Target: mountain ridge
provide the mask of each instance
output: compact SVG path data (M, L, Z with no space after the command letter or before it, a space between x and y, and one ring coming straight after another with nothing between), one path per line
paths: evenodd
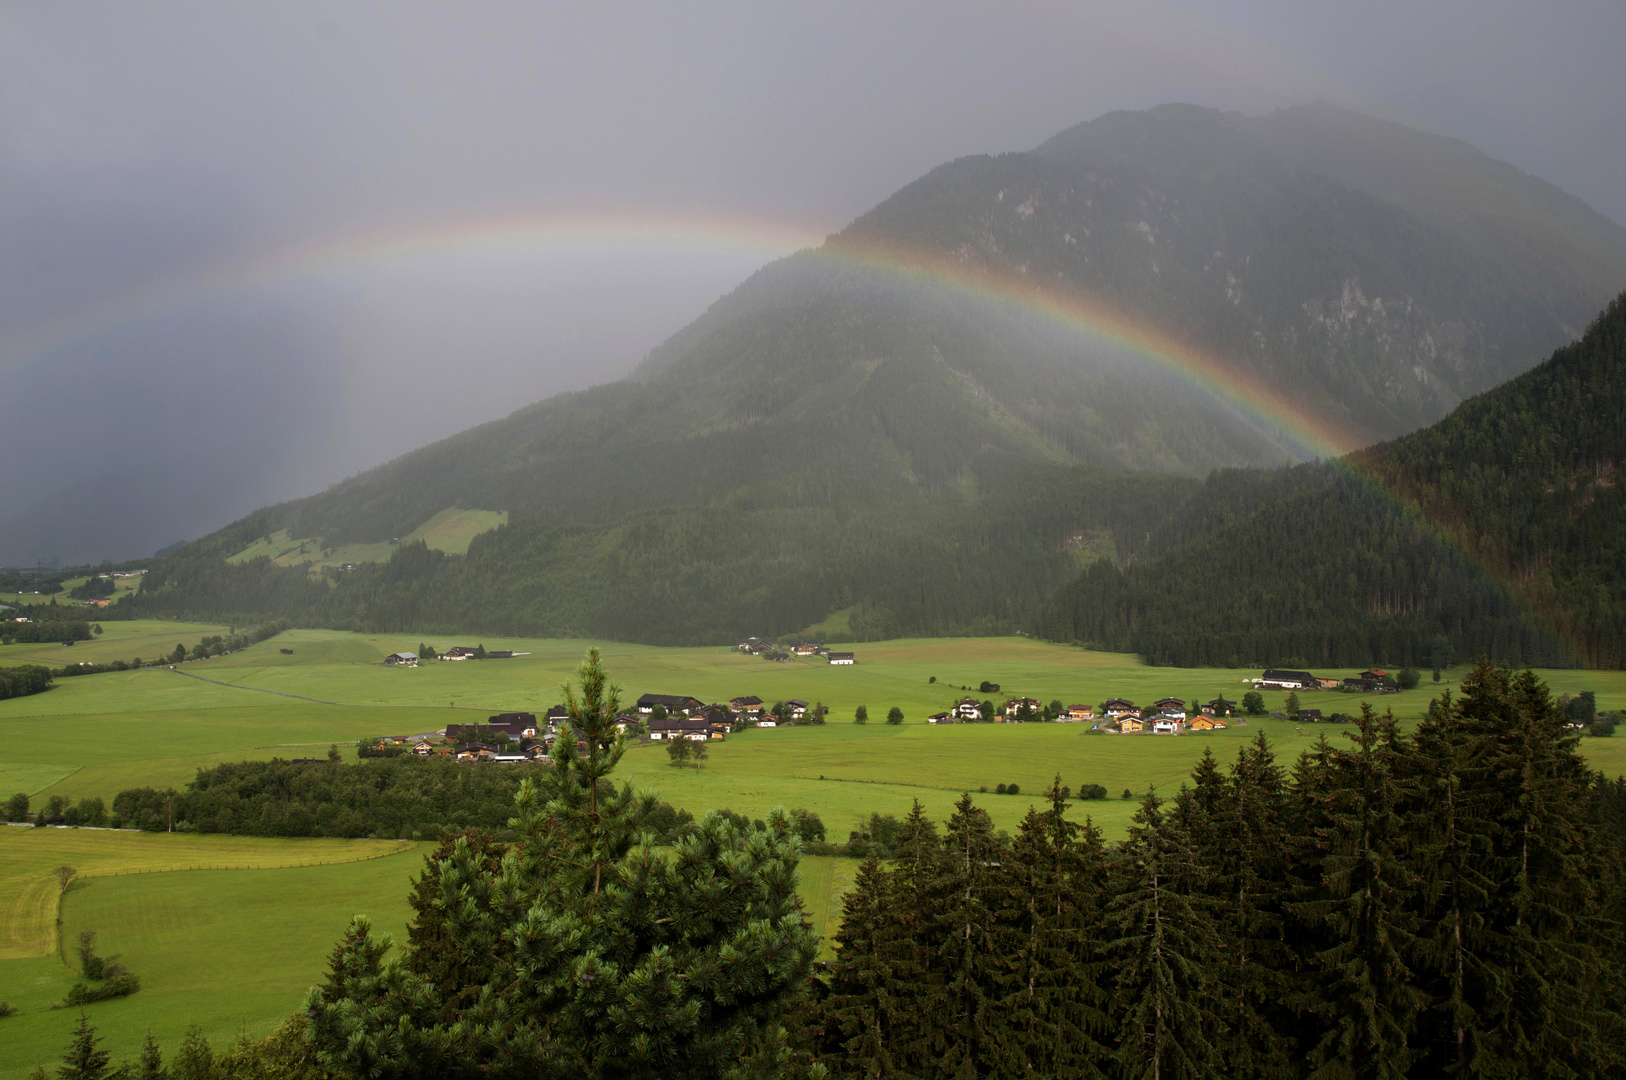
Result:
M1082 298L1188 347L1247 384L1278 388L1307 426L1363 425L1378 435L1408 431L1564 343L1561 314L1521 293L1518 272L1474 263L1477 243L1296 164L1253 134L1252 121L1185 105L1101 118L1061 133L1032 153L965 157L927 172L825 242L762 269L649 354L631 378L532 404L304 498L258 511L159 563L132 612L275 614L341 626L583 633L657 642L714 642L807 626L852 607L862 635L1023 630L1081 565L1072 537L1104 534L1116 562L1152 559L1160 531L1215 467L1269 466L1289 457L1278 432L1206 391L1195 373L1017 302L1023 291ZM276 531L342 545L402 536L451 505L509 511L509 524L472 540L466 557L433 559L405 546L389 563L319 580L287 568L223 560Z

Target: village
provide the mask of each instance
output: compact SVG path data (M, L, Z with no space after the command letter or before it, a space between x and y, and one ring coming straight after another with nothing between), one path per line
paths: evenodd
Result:
M1400 684L1384 670L1370 670L1347 679L1321 679L1307 672L1269 669L1249 681L1255 689L1233 702L1222 695L1203 703L1168 696L1143 707L1124 698L1110 698L1096 705L1047 703L1027 696L1009 698L1000 703L966 695L950 708L924 718L932 725L971 724L1074 723L1102 733L1170 735L1225 730L1240 717L1266 715L1259 690L1289 690L1288 706L1274 714L1310 724L1344 717L1297 705L1297 691L1338 691L1367 694L1396 692ZM769 704L755 695L737 696L724 703L707 703L694 696L647 693L638 698L633 708L617 713L615 728L626 738L642 742L719 741L744 730L824 724L829 713L825 706L796 698ZM510 712L493 715L485 723L451 724L441 731L407 736L388 736L362 747L362 757L411 755L474 762L516 763L552 760L551 750L569 715L565 705L555 705L544 713ZM894 708L886 722L902 723L902 714ZM416 654L402 653L400 663L417 662ZM998 684L983 683L980 690L998 693ZM854 722L867 723L867 709L861 709ZM473 659L472 650L448 650L447 659L454 651Z

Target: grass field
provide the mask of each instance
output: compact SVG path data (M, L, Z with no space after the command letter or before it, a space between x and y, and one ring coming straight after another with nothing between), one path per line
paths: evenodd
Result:
M841 668L812 660L776 665L722 648L669 649L606 643L603 658L629 702L643 692L822 701L832 709L827 726L748 731L712 745L704 768L674 768L660 745L630 748L618 775L698 814L722 806L759 817L776 804L812 808L837 842L872 812L903 815L917 798L937 820L946 818L959 794L1016 782L1021 795L977 794L998 827L1013 831L1058 773L1070 787L1099 782L1111 793L1106 801L1072 804L1077 817L1091 816L1109 839L1122 837L1136 803L1117 798L1122 789L1176 791L1206 746L1227 764L1246 740L1263 731L1285 765L1323 732L1337 739L1344 731L1263 718L1214 734L1171 737L1091 735L1080 725L926 725L920 721L985 680L1002 684L996 699L1017 695L1095 704L1108 697L1240 698L1249 670L1147 668L1132 658L1009 638L900 641L853 646L859 663ZM406 893L423 846L387 841L276 840L0 827L0 996L24 1012L0 1023L0 1080L58 1057L75 1017L46 1009L73 981L56 953L53 866L68 862L83 873L63 904L64 930L96 929L104 956L115 953L144 980L140 995L90 1008L117 1054L130 1051L149 1027L171 1047L193 1019L220 1045L241 1031L261 1035L295 1007L351 914L371 913L383 929L399 932L407 920ZM126 786L183 786L201 765L252 758L321 756L327 746L372 735L426 732L500 711L544 709L558 702L589 642L303 631L289 632L230 656L156 669L64 679L45 694L0 702L0 793L111 797ZM71 650L74 661L154 656L230 628L206 624L106 621L104 634ZM857 865L848 859L809 858L804 865L801 895L828 948ZM416 649L421 639L439 648L478 644L530 654L509 660L385 668L385 654ZM1555 693L1593 689L1603 709L1626 707L1626 672L1543 671ZM1439 690L1454 688L1459 668L1440 683L1381 699L1402 718L1418 718ZM1626 738L1584 740L1589 761L1612 776L1626 773ZM65 663L61 645L0 647L0 663ZM1358 698L1306 692L1304 706L1353 713ZM894 704L908 719L898 727L878 722ZM849 722L859 703L876 719L863 727ZM437 525L452 531L477 527L448 516ZM1265 694L1273 710L1286 696Z
M429 548L464 555L475 536L507 522L507 512L464 509L453 507L441 511L406 535L394 540L325 547L321 538L295 538L285 529L260 538L228 558L228 562L239 563L260 557L269 557L276 565L287 566L307 565L331 566L355 563L387 561L400 544L423 540Z
M62 940L72 944L81 930L95 930L98 954L116 958L141 977L143 990L129 998L91 1005L86 1009L115 1056L133 1055L148 1030L172 1051L188 1024L197 1022L219 1049L243 1033L262 1037L296 1009L305 991L322 980L326 957L353 914L368 914L377 928L403 941L411 913L405 899L430 845L358 841L292 841L56 829L0 828L0 997L20 1012L0 1023L0 1080L23 1076L37 1065L59 1059L79 1012L53 1009L76 979L58 954L56 930L57 887L49 868L66 862L82 871L63 900ZM833 935L856 865L851 859L809 858L803 865L801 892L814 928Z

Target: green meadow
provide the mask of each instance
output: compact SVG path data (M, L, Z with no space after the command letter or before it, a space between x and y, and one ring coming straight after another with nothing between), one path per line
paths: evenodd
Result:
M1094 705L1109 697L1241 698L1252 670L1148 668L1130 656L1096 653L1019 638L900 641L852 645L858 664L838 668L814 659L775 664L724 648L668 649L609 643L601 650L627 704L644 692L821 701L831 709L827 725L746 731L711 744L704 766L671 766L663 746L634 746L623 760L619 776L697 814L723 806L757 817L777 804L814 809L838 842L871 813L904 814L915 799L941 821L963 791L973 792L1000 828L1015 829L1058 774L1065 785L1102 784L1111 798L1071 804L1112 839L1123 835L1136 804L1118 797L1124 789L1175 792L1205 748L1227 764L1246 741L1264 732L1285 764L1322 734L1339 739L1343 729L1261 718L1219 732L1171 737L1093 734L1076 724L933 726L922 719L969 693L997 700L1016 695ZM74 980L57 953L53 867L66 862L82 872L60 907L65 935L94 928L103 955L116 955L144 980L139 995L89 1007L116 1054L132 1052L149 1026L170 1047L193 1020L218 1044L269 1031L322 975L325 956L352 913L367 913L399 935L409 915L405 897L425 846L383 836L369 841L291 840L0 827L0 993L21 1015L0 1021L0 1077L19 1076L59 1055L75 1017L50 1008ZM589 641L374 635L305 630L288 632L234 655L162 668L61 679L44 694L0 702L0 794L110 798L126 786L184 786L200 766L249 758L316 757L369 736L428 732L500 711L544 709L558 702ZM90 661L156 656L229 627L161 622L105 622L103 635L68 650L59 645L0 646L0 663ZM809 858L803 866L802 893L810 919L830 941L856 868L851 859ZM384 668L382 657L420 644L478 645L528 654L505 660L428 663L414 669ZM1603 709L1626 708L1626 672L1542 671L1555 693L1592 689ZM1378 703L1411 720L1464 672L1459 668ZM1584 740L1589 759L1610 775L1626 774L1626 738ZM1300 694L1304 707L1354 713L1360 699L1328 692ZM892 705L906 714L902 726L881 722ZM850 722L859 704L869 707L869 725ZM998 784L1018 784L1020 795L992 794ZM984 680L1002 685L997 695L974 690ZM1268 708L1279 708L1286 694L1265 693Z

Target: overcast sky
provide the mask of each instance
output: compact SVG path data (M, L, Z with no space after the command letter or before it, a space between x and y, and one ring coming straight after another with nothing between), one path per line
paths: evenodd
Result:
M132 557L211 530L265 502L307 493L407 450L553 393L614 378L761 264L830 233L933 165L964 154L1029 149L1055 131L1107 111L1181 100L1252 113L1320 98L1456 136L1553 182L1626 223L1626 5L1617 0L1393 2L1335 5L1269 0L1193 0L1164 4L887 2L618 4L204 3L84 4L40 1L0 7L0 433L0 564Z

